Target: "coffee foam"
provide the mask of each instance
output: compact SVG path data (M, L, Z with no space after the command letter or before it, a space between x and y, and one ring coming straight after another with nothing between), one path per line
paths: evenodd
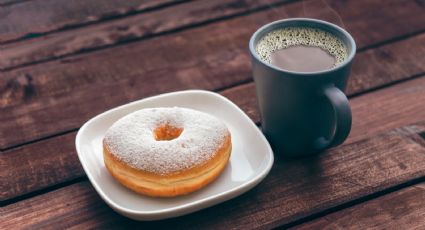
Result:
M261 38L256 47L256 51L262 60L268 63L272 63L270 57L271 53L277 50L299 45L312 46L319 47L326 51L335 58L336 63L335 63L334 67L343 62L348 56L346 47L340 39L333 35L325 31L313 28L305 27L289 27L271 31L262 38Z

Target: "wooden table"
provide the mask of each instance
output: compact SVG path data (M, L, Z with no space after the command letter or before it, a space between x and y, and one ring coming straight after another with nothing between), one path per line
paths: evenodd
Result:
M115 228L136 227L198 229L210 229L291 227L304 229L319 228L343 229L388 228L405 229L425 227L425 1L421 0L329 0L323 1L231 0L213 1L131 0L127 1L111 0L0 0L0 229L35 228ZM358 51L347 91L353 111L353 127L350 135L344 144L316 157L295 160L278 159L266 179L246 194L210 208L182 217L156 222L135 222L117 214L102 201L88 181L77 157L74 145L76 132L85 121L99 113L119 105L157 94L184 89L204 89L218 92L238 104L256 123L260 125L247 45L250 35L260 26L271 21L290 17L309 17L328 20L344 27L352 34L358 45Z

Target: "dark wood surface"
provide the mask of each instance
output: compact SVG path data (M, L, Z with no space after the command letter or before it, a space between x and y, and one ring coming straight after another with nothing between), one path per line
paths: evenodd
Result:
M383 196L378 198L355 206L320 218L316 220L294 228L295 229L369 229L373 228L378 229L392 229L396 226L403 226L403 229L425 229L425 223L424 219L425 213L425 184L421 183Z
M416 124L397 129L332 150L317 157L297 160L276 161L270 174L264 182L254 189L238 198L208 209L187 216L164 221L145 223L132 221L131 225L149 226L154 227L176 226L183 229L192 228L197 229L201 227L214 229L226 226L237 226L241 228L275 227L342 204L392 187L408 181L425 177L425 147L413 140L418 133L425 131L425 124ZM74 215L85 216L78 221L88 221L80 224L98 227L114 225L118 227L128 222L124 218L112 213L105 217L108 209L93 192L91 185L84 181L7 206L1 213L2 223L6 228L18 224L23 216L27 217L27 222L29 226L45 227L42 225L63 226L73 225L75 220ZM45 214L41 213L46 207L50 207Z
M235 229L286 227L306 229L424 228L425 132L425 2L421 0L390 0L385 2L374 0L342 1L336 0L285 1L271 0L171 1L123 1L7 0L0 3L0 229L33 228L111 228L140 227ZM261 126L251 74L247 44L250 36L260 25L286 17L310 17L328 20L344 27L352 34L358 45L358 52L347 89L353 113L353 126L349 137L344 144L315 157L293 160L277 158L271 172L262 183L242 196L204 210L182 217L152 222L137 222L118 215L101 200L87 180L75 152L74 141L77 130L86 120L103 111L128 102L161 93L185 89L197 88L215 91L229 98L242 108L254 122Z
M12 129L18 131L17 135L8 135L0 136L0 150L28 141L32 141L58 133L74 130L91 117L103 111L129 101L165 92L191 88L199 88L217 90L237 85L251 80L250 71L250 62L247 50L247 41L256 28L265 23L282 17L281 12L290 12L292 16L302 16L303 4L297 2L282 6L282 11L270 10L251 14L175 33L157 37L147 40L87 53L6 72L0 80L0 88L5 88L0 105L4 106L0 113L0 129ZM348 28L349 22L353 22L353 34L358 33L358 47L365 48L410 33L414 25L408 29L378 26L368 22L369 27L348 18L346 23ZM357 14L372 15L375 6L375 10L386 11L380 4L373 4L373 1L367 0L368 7L360 5ZM386 73L378 73L363 83L369 84L379 80L375 85L387 81ZM396 56L384 51L377 55L385 57L377 59L386 61L390 67ZM394 4L400 7L407 7L405 15L410 15L414 5L405 3L398 5L400 1L396 0ZM376 30L379 34L374 42L366 32ZM125 94L116 94L114 88L125 88ZM423 72L425 67L419 62L412 63ZM392 19L395 23L403 20L401 16ZM361 66L361 71L374 68L367 66ZM341 9L343 16L348 8L344 5ZM388 15L395 11L390 6L387 10ZM174 50L168 54L157 50ZM52 119L62 121L59 123L51 123ZM420 51L413 53L423 58ZM403 68L404 65L398 65L392 68ZM45 116L45 111L49 111L49 116ZM423 30L425 24L419 24ZM356 32L356 27L363 31ZM67 81L66 87L61 83ZM411 55L410 51L404 55ZM421 21L425 21L425 15Z
M230 31L226 28L214 29L218 26L212 27L211 31L206 32L203 36L216 36L222 33L231 33L229 39L237 39L236 36L241 36L240 39L246 40L258 26L270 21L282 18L282 14L293 17L308 16L326 19L345 26L353 33L360 48L372 45L385 39L389 39L424 30L425 26L419 22L424 21L425 17L414 4L397 0L388 5L382 5L377 1L361 0L362 4L351 2L333 7L341 14L341 20L330 18L327 11L305 11L305 2L282 2L275 0L248 0L242 1L227 0L223 1L203 1L189 2L179 5L115 20L105 22L65 31L33 39L31 42L23 41L1 46L3 51L0 61L0 69L10 69L36 62L42 62L90 50L99 49L113 45L141 39L172 31L220 20L224 20L223 24L236 21L233 25L237 29ZM234 20L229 21L223 19L267 7L264 11ZM377 16L369 14L373 12L380 12L379 18L383 21L363 23L368 18ZM267 9L269 4L277 4L273 9ZM393 23L382 26L384 21L390 21ZM363 32L373 30L377 30L372 34ZM195 36L194 39L202 40L205 38ZM394 12L393 8L400 8L401 10ZM329 2L334 5L338 0ZM247 45L238 41L239 45ZM241 24L246 28L242 31ZM407 23L410 27L403 27ZM164 38L160 41L171 39ZM245 51L245 46L241 49Z
M153 8L162 6L174 1L171 0L129 0L125 1L115 0L93 1L77 0L72 1L64 0L32 0L6 6L0 8L0 15L3 15L0 25L0 32L2 35L0 39L0 43L7 43L27 37L42 35L69 27L76 27L95 22L107 19L147 10Z
M0 200L5 200L60 183L85 176L76 155L74 141L76 131L44 140L8 150L0 155L0 160L7 162L4 170L0 172L0 178L5 178L3 185L5 193L0 195ZM353 125L351 133L346 143L351 143L376 134L385 131L423 120L425 113L423 106L425 99L425 78L420 78L393 86L350 99L353 111ZM225 96L232 100L244 110L255 122L259 123L259 116L256 104L255 91L253 83L248 83L220 92ZM409 104L405 107L400 109L400 104ZM26 183L25 187L20 185Z

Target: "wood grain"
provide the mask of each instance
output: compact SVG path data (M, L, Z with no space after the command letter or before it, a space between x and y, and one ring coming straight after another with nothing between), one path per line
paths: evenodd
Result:
M5 6L14 4L23 2L25 1L29 1L27 0L0 0L0 6Z
M6 151L0 154L0 165L4 170L0 170L0 191L4 191L0 197L0 201L6 200L77 178L85 176L75 152L74 140L76 132L68 134ZM353 124L351 133L346 143L352 143L359 140L372 137L378 133L416 122L423 121L425 116L425 82L425 77L417 79L363 95L350 100L353 113ZM232 100L244 110L255 122L259 123L259 119L254 88L251 83L222 92L222 94Z
M134 40L153 36L162 33L180 29L220 18L227 17L237 14L245 13L251 10L272 5L286 1L274 0L228 0L214 1L200 0L202 1L189 2L171 7L126 17L121 19L114 20L56 33L51 35L13 43L9 45L0 46L0 69L4 70L23 65L52 59L89 50L92 50Z
M251 80L250 67L250 60L247 52L246 43L251 33L266 20L283 16L273 11L252 14L198 28L126 45L32 66L5 73L0 79L0 130L12 130L14 135L0 134L0 149L78 128L83 122L95 115L112 107L145 97L171 91L194 88L217 90ZM368 71L373 74L375 63L381 65L380 60L387 63L378 71L387 75L378 75L380 83L390 82L423 72L423 46L409 46L410 39L405 43L399 43L398 49L391 53L392 47L382 50L389 53L372 54L371 58L381 58L370 63L361 63L368 66L361 66L357 72ZM287 5L284 9L295 14L299 6L294 4ZM381 27L364 30L380 30L383 35L390 36L392 32ZM361 12L366 16L370 14L365 6ZM415 44L423 42L424 36L414 37L419 40ZM365 80L356 84L368 84L370 80ZM396 66L398 62L407 64L405 69L403 65ZM404 51L401 45L408 45L408 49ZM158 50L171 50L174 52L158 52ZM404 60L415 60L411 64ZM399 76L394 79L388 76ZM419 51L407 53L415 49ZM50 116L45 116L47 110ZM372 4L373 0L366 3Z
M425 215L425 183L420 184L403 189L355 206L347 209L341 210L335 213L330 214L313 221L293 228L294 229L380 229L425 229L425 223L424 219Z
M416 36L396 42L381 46L376 49L372 49L359 53L355 58L350 78L347 89L347 93L350 95L356 94L395 82L405 79L411 76L416 76L425 73L425 55L420 55L425 53L425 45L421 45L425 43L425 32Z
M1 17L0 24L0 43L6 42L58 30L67 27L75 27L109 18L125 15L125 14L138 12L163 5L171 2L171 0L130 0L126 1L112 0L91 1L79 0L67 1L69 0L33 0L1 7L0 12Z
M225 0L221 1L202 1L192 2L134 16L66 31L26 41L19 42L8 45L0 46L0 69L8 69L32 63L55 59L84 51L97 49L128 41L139 39L168 31L195 25L207 21L249 11L253 9L270 5L272 9L254 17L255 24L249 23L243 26L249 26L253 30L263 23L286 17L304 16L323 19L333 22L346 27L352 32L360 47L368 46L382 40L400 36L425 29L425 9L413 1L391 1L385 5L379 4L379 1L354 1L341 3L341 1L329 1L328 4L318 1L299 2L279 7L273 7L277 0Z
M9 151L7 151L0 156L0 161L5 169L1 175L5 182L1 183L5 192L2 196L1 200L9 199L20 195L79 177L83 175L82 171L74 152L73 139L76 133L66 134L62 141L62 137L44 141L40 144L33 144ZM376 100L353 98L352 103L354 115L354 121L352 133L347 141L351 142L371 134L397 127L397 125L405 124L423 119L425 108L421 101L425 100L424 96L417 87L425 84L421 78L404 87L404 91L397 88L388 88L384 94L379 92L370 94ZM361 53L358 58L359 62L355 63L353 76L350 78L348 90L349 94L357 93L393 81L406 78L425 67L420 64L425 61L421 55L411 55L417 53L421 53L420 46L424 39L424 34L413 38ZM259 123L259 118L254 87L253 83L223 91L224 95L228 97L241 107L255 122ZM379 62L383 52L388 58L382 60L391 60L391 63ZM376 67L371 69L362 67L368 63ZM411 94L401 93L404 97L399 97L400 93L406 91L412 92ZM370 131L371 124L375 124L374 128L375 132ZM399 105L407 105L401 111ZM51 162L46 162L44 158L51 159ZM404 66L409 69L399 68Z
M412 80L404 83L400 83L395 86L389 87L384 90L375 91L361 96L350 99L350 105L352 110L353 122L350 134L345 143L352 143L366 137L370 137L375 134L381 132L397 127L397 125L407 124L413 122L423 121L425 118L425 87L425 77L423 76L418 79ZM260 122L260 117L257 105L257 101L255 95L255 88L254 84L250 83L223 91L222 94L234 102L244 111L245 111L252 120L258 123Z
M104 205L87 182L82 182L0 208L0 227L8 229L18 225L23 226L34 226L41 228L48 226L62 227L71 226L82 228L122 227L128 224L132 225L127 227L151 227L192 229L267 228L276 227L347 202L388 188L404 182L408 180L425 176L425 147L413 141L409 136L416 135L415 130L425 130L425 122L392 131L381 135L337 148L319 156L306 159L290 160L277 160L270 174L259 186L242 196L214 207L186 216L165 221L145 223L141 222L129 222L124 218L120 217Z
M24 191L29 192L38 190L47 187L46 185L53 185L71 180L84 175L83 169L79 163L77 156L74 149L75 133L65 135L32 144L30 146L18 148L17 151L6 151L0 153L0 168L2 169L0 173L0 202L8 198L12 198L11 194L23 194ZM67 178L59 182L58 178Z
M160 222L142 223L130 221L116 214L102 202L87 181L80 182L0 208L0 229L64 227L83 228L213 228L268 228L280 226L401 184L413 179L425 178L425 139L425 103L425 81L424 70L425 34L417 34L424 30L424 1L390 1L384 5L378 1L305 1L190 29L186 27L249 10L257 1L246 0L247 5L227 5L222 9L202 10L204 6L216 6L217 2L205 2L199 10L202 16L191 15L194 11L173 13L171 9L184 4L163 9L56 33L0 47L0 65L15 67L36 61L43 61L81 52L85 53L0 74L0 200L2 201L85 176L76 156L73 143L75 131L5 151L1 150L11 146L77 128L90 116L91 108L96 113L131 100L176 89L199 88L218 90L250 81L248 59L245 42L256 26L279 17L312 16L346 25L362 49L415 34L413 37L359 53L348 88L349 95L356 95L411 78L415 79L350 99L353 110L353 130L345 144L317 157L297 160L278 160L267 179L253 190L236 199L188 216ZM425 185L417 185L414 189L408 188L324 217L300 227L306 228L325 227L392 227L388 222L395 219L395 223L418 228L425 211L421 208ZM253 83L248 83L220 92L241 106L255 121L259 122ZM66 18L53 25L47 24L46 34L66 27L93 23L76 14L76 21ZM108 13L93 11L88 13L101 15L95 21L137 13L139 9L130 7L123 11ZM118 46L91 53L91 49L114 46L124 41L146 38L141 42ZM151 19L158 12L168 12L166 20ZM148 27L142 29L135 18L145 18ZM167 31L174 33L154 38L147 38ZM174 52L163 55L155 51L170 49ZM97 37L86 36L91 29L96 30ZM29 35L22 31L15 31L23 37ZM29 3L24 2L8 6L8 8ZM39 2L57 3L47 0L33 0ZM190 21L175 21L180 17ZM184 27L185 31L172 31L176 29ZM0 43L2 37L0 20ZM2 56L3 49L8 54Z

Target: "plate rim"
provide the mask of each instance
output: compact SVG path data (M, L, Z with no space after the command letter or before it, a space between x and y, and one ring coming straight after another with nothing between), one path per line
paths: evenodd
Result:
M133 215L154 216L163 215L168 213L181 212L187 212L189 209L206 203L215 201L221 198L223 199L216 203L199 208L196 211L224 202L244 193L252 188L266 177L272 168L274 161L274 153L269 143L262 132L248 116L245 112L240 109L237 105L227 98L217 93L205 90L194 89L196 90L184 90L160 94L137 100L109 109L91 118L83 124L77 133L75 140L76 151L80 162L91 184L99 195L110 207L123 214L123 213ZM269 156L269 160L263 170L249 180L233 188L192 202L168 208L152 211L139 211L123 207L110 199L108 195L106 195L96 182L96 181L88 171L87 166L82 159L83 152L80 148L82 142L81 137L86 131L88 129L89 125L107 114L117 111L125 107L142 102L150 101L161 98L177 96L183 94L203 94L209 96L217 97L226 102L230 106L237 110L243 117L249 121L249 125L260 133L260 138L265 144ZM245 190L238 194L239 190Z

